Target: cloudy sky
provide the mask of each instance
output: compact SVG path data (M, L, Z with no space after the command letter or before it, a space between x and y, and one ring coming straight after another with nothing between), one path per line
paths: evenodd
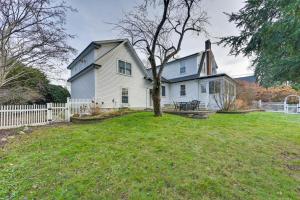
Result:
M96 40L113 39L121 37L117 32L112 30L112 26L106 23L109 22L117 22L123 15L127 11L133 8L137 1L138 0L67 0L70 5L78 10L78 12L68 14L67 21L67 29L69 33L76 35L76 38L70 42L78 51L79 54L91 41ZM244 0L203 0L203 8L208 14L210 24L207 28L210 35L208 38L194 35L185 38L181 51L178 56L185 56L200 51L204 50L204 43L206 39L211 39L212 42L217 41L217 37L236 34L239 32L234 25L229 23L227 18L222 12L233 12L239 10L243 5ZM212 48L219 67L219 72L224 72L232 76L240 76L252 74L252 70L249 67L250 63L248 58L230 56L228 55L229 49L213 44ZM66 71L63 76L67 78L70 74Z

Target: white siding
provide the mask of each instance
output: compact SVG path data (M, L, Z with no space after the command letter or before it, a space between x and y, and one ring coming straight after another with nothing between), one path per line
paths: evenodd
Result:
M96 49L95 50L95 59L102 57L102 56L114 48L118 45L120 44L118 43L110 43L106 44L102 44L100 48Z
M144 74L131 54L128 48L122 44L113 51L106 57L98 61L97 64L103 66L96 71L96 97L100 99L103 108L113 108L122 107L121 98L121 94L122 88L128 88L129 96L129 104L123 106L128 106L132 108L146 108L146 101L148 81L144 79ZM119 59L131 63L132 67L132 75L128 76L119 74L117 70L117 62Z
M165 66L162 76L168 79L171 79L186 76L199 73L198 72L199 64L199 56L196 55L179 61L175 61L170 63ZM180 68L181 66L185 66L186 67L186 71L184 74L180 74Z
M167 104L171 104L173 103L171 99L170 86L169 84L164 83L161 85L165 86L165 97L161 96L161 105Z
M174 83L170 86L170 88L171 98L170 96L171 101L180 102L186 102L199 99L199 87L198 80L194 80L190 81L186 81L182 82ZM180 85L185 85L186 89L186 95L184 96L180 96Z
M77 99L80 98L91 98L95 97L95 69L92 69L92 70L85 73L80 76L71 82L71 98Z

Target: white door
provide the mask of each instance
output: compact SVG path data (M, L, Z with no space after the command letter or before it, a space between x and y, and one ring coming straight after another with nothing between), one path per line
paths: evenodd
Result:
M199 89L200 90L199 93L199 99L202 105L203 102L206 106L208 105L209 97L209 91L208 82L200 82Z

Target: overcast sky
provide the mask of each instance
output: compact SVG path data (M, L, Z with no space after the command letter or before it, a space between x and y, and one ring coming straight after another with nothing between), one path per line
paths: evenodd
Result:
M123 13L133 8L137 1L138 0L67 0L70 5L78 10L78 12L68 14L67 21L67 31L71 34L76 35L76 38L70 41L71 45L77 49L79 54L92 40L100 40L120 38L120 36L116 31L112 31L112 26L105 22L116 22L122 17ZM207 28L210 35L209 38L194 35L185 38L179 56L181 57L201 51L204 49L204 43L206 39L211 39L212 42L217 41L217 37L237 34L238 32L234 25L229 23L227 18L222 12L234 12L242 8L244 1L242 0L203 0L203 7L208 14L210 24ZM232 76L240 76L252 74L252 70L248 68L250 64L249 59L242 57L236 57L228 55L229 49L213 44L212 49L219 67L218 73L226 73ZM69 73L66 71L63 76L68 79Z

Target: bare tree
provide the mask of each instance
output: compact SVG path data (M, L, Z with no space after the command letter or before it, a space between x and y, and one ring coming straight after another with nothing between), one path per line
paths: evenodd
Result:
M74 37L71 35L67 34L64 28L67 11L75 11L71 7L67 6L65 2L61 1L41 0L0 0L0 88L4 86L10 82L19 78L23 75L22 72L12 76L10 73L17 65L21 63L28 66L38 67L47 70L55 67L55 65L65 63L70 56L70 54L76 52L73 48L67 44L67 40Z
M176 55L180 50L184 38L187 32L206 33L205 28L207 21L206 13L202 11L200 6L201 0L143 0L143 2L135 7L133 11L126 13L123 19L120 20L116 27L120 29L122 34L130 38L134 46L146 54L152 69L153 81L153 91L152 95L155 116L161 116L162 114L160 102L161 100L161 76L166 63Z
M210 85L210 86L213 93L213 97L216 104L220 111L229 111L234 109L235 107L236 98L235 91L235 87L227 82L223 80L217 80L209 83L213 85Z
M227 93L217 93L213 95L213 97L220 111L229 111L233 109L234 109L235 105L235 100L236 100L235 96L233 96Z

